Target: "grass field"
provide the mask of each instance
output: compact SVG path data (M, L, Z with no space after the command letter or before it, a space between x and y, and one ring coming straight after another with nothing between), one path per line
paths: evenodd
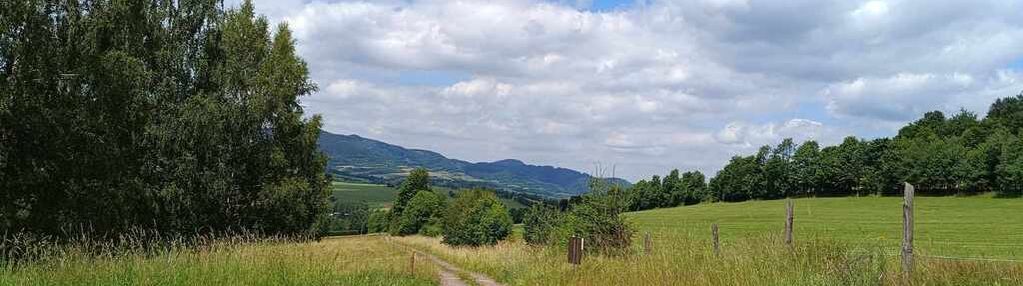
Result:
M336 181L331 183L332 195L340 201L349 202L364 202L368 204L370 208L390 208L398 192L396 189L383 185L357 183L341 182Z
M638 229L630 252L621 256L587 255L580 267L568 265L563 247L536 247L523 244L519 227L510 239L493 247L453 248L440 243L440 239L418 236L391 238L397 245L385 241L386 236L360 236L329 238L317 243L226 243L198 249L179 249L154 253L129 253L117 255L85 255L73 248L56 248L42 260L15 267L0 262L0 285L436 285L438 268L428 263L417 263L416 271L410 274L408 246L429 252L467 270L483 273L507 285L899 285L902 279L897 251L901 235L900 198L857 198L796 199L796 244L788 249L781 240L785 201L759 201L739 203L720 203L629 213L628 218ZM945 197L917 197L916 254L1021 260L1023 222L1017 216L1023 205L1022 199L1000 199L982 196L961 198ZM1004 261L951 260L918 256L912 280L914 285L1023 285L1023 263ZM722 237L721 254L715 255L710 243L709 224L719 223ZM644 232L653 234L653 251L645 255L641 244Z
M915 252L931 255L1023 259L1023 219L1019 215L1023 209L1023 199L999 199L988 196L970 197L916 197L915 202ZM902 197L849 197L841 198L795 199L794 220L794 239L830 239L852 244L877 245L896 253L902 238ZM732 203L705 204L676 208L651 210L627 214L639 229L651 232L655 237L672 236L683 236L695 238L706 238L710 236L710 224L718 223L723 243L746 237L768 234L782 235L784 226L785 200Z
M256 243L238 244L226 243L199 250L179 249L158 253L123 253L116 256L104 255L97 256L85 255L73 248L54 249L52 254L40 261L21 266L0 265L0 285L437 285L436 268L426 263L417 264L414 275L409 272L410 254L376 236L355 236L325 239L319 242L299 243Z
M340 182L336 181L331 183L332 195L340 201L351 202L365 202L372 208L389 208L397 195L398 191L394 188L383 185L345 182ZM499 198L508 208L521 208L525 206L515 200L503 198ZM434 191L445 197L449 197L448 191L452 191L457 194L463 190L456 190L440 187L433 187Z

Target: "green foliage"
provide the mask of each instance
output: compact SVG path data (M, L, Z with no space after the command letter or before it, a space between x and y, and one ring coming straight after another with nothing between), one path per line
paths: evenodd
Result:
M470 246L493 245L504 239L511 233L512 221L507 209L500 203L492 192L477 189L459 193L446 209L443 221L443 243L451 245L466 245Z
M542 205L538 204L526 209L523 219L523 226L524 230L523 237L526 243L533 245L548 245L557 242L559 237L558 232L563 223L564 217L557 209L546 205Z
M583 237L587 246L585 250L605 254L615 255L624 253L631 244L633 234L635 230L622 214L629 209L628 192L617 185L604 182L598 180L594 180L591 192L581 197L580 201L572 205L571 209L564 218L561 228L556 234L563 235L558 238L557 242L565 242L569 236Z
M381 210L376 210L369 213L367 220L367 233L376 233L385 232L389 230L390 221L389 218L390 216L389 211Z
M401 235L407 235L419 233L422 228L432 219L439 217L444 207L444 198L434 192L426 191L420 191L411 199L405 209L397 219L396 229L392 231L392 234Z
M55 5L52 1L32 0L0 3L0 33L0 142L0 225L1 229L64 237L71 228L88 232L75 234L112 237L131 229L155 230L168 237L247 230L272 235L312 235L319 229L328 211L326 157L317 150L320 117L305 117L297 99L315 90L304 61L295 55L291 33L284 24L271 31L265 18L255 16L252 4L247 1L239 9L223 11L217 1L81 1Z
M424 168L417 168L412 170L409 175L398 188L399 192L394 204L392 210L396 215L400 216L411 200L420 191L431 191L429 184L429 172Z

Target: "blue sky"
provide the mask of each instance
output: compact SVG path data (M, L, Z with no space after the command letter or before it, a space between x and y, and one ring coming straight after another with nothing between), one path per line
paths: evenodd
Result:
M590 6L590 10L599 11L609 11L618 8L625 8L633 2L629 0L593 0Z
M697 1L519 0L472 1L405 0L355 1L255 0L257 10L276 22L287 21L295 33L298 52L307 62L320 91L302 101L308 113L323 115L326 131L364 136L408 147L434 150L453 158L488 162L512 157L532 164L553 165L588 171L596 164L615 164L617 173L633 181L673 169L700 170L712 176L732 155L751 153L764 144L775 144L787 137L833 144L850 135L868 138L893 135L902 126L932 109L952 113L964 108L983 114L994 99L1018 94L1023 88L1023 7L1019 1L885 0L827 1L715 0Z

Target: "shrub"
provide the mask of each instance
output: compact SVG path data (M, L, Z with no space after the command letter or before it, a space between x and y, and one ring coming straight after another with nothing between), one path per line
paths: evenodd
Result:
M594 180L591 192L583 196L579 202L573 205L562 226L561 236L574 235L584 238L587 251L593 251L605 254L620 254L630 246L632 236L635 231L633 226L621 215L627 208L628 204L627 195L620 186L604 183L600 180ZM568 237L560 237L559 242L564 242Z
M451 245L468 245L472 246L493 245L505 238L510 234L512 223L511 217L505 207L492 192L480 190L472 190L459 193L447 209L443 221L443 243Z
M557 238L557 233L563 222L563 216L556 208L541 204L537 204L526 210L523 216L524 232L524 239L528 244L535 245L545 245L555 242Z

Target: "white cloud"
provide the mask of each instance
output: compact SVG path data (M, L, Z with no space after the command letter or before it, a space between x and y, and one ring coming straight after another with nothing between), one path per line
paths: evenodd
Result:
M963 107L982 113L994 98L1016 94L1023 88L1023 76L1005 66L1023 57L1023 19L1017 15L1023 8L1019 1L750 1L740 0L650 1L609 12L592 12L580 9L590 1L438 1L394 1L318 2L290 5L258 0L255 7L275 21L288 21L295 31L299 52L309 63L313 79L321 85L321 91L303 102L310 113L323 113L327 131L360 134L405 146L432 149L456 158L471 160L521 159L527 162L590 170L595 162L616 163L618 173L634 179L680 167L714 173L732 155L751 152L758 146L789 137L835 143L845 135L892 134L898 126L933 108L952 112ZM402 75L411 72L435 84L403 83Z

